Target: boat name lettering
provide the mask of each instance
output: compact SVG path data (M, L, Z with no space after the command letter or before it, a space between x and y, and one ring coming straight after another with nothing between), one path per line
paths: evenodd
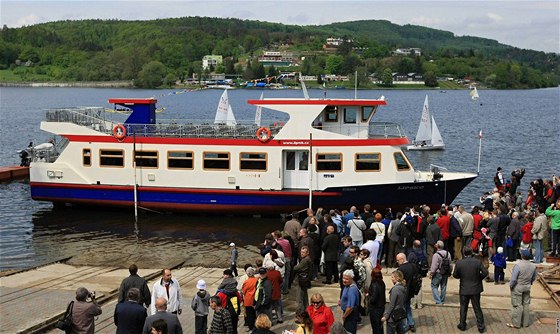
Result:
M281 144L284 145L303 145L307 146L309 145L309 141L281 141Z
M324 174L323 177L326 178L333 178L336 176L333 174Z
M399 190L420 190L424 188L424 186L400 186L396 189Z

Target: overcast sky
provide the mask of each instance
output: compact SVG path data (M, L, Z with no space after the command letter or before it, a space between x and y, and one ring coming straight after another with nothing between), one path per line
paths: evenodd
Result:
M493 39L505 44L528 49L560 53L560 0L530 1L511 0L493 1L474 0L468 1L451 0L441 1L375 1L311 1L307 0L293 1L278 1L266 0L250 1L216 0L194 1L125 1L121 0L101 1L32 1L0 0L0 26L17 27L58 20L75 20L92 18L105 19L138 20L191 16L201 16L246 19L302 25L316 25L357 20L384 19L400 25L407 24L419 25L453 32L457 36L468 35Z

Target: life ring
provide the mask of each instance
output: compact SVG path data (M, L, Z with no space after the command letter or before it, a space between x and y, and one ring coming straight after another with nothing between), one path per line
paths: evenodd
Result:
M256 135L257 138L260 142L265 143L269 141L271 137L271 132L269 128L266 127L262 127L257 130Z
M283 126L286 124L283 122L275 122L273 125L274 127Z
M122 141L126 136L126 129L124 125L120 124L117 124L113 129L113 135L117 140Z

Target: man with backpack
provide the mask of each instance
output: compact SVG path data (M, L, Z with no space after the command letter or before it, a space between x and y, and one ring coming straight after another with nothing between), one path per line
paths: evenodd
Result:
M422 302L422 295L421 291L422 287L422 278L427 276L429 270L427 258L426 254L422 248L422 244L420 240L415 240L413 243L413 247L409 254L407 258L408 262L416 264L417 268L417 272L420 276L415 278L418 292L415 295L411 300L411 307L420 309L423 307Z
M436 305L442 305L445 301L448 277L452 274L451 253L445 250L443 241L439 240L435 244L436 251L433 256L431 266L428 275L431 280L431 285L433 297ZM438 290L441 289L441 292Z

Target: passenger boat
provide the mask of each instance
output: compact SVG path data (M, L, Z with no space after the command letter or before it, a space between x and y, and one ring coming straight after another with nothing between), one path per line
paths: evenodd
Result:
M252 105L289 115L286 123L261 121L259 126L253 120L234 124L212 124L212 120L202 124L156 123L156 98L115 98L108 101L117 108L130 110L130 114L124 123L109 121L104 108L76 108L49 110L40 128L63 138L57 142L57 150L48 154L34 151L30 171L31 196L36 200L85 205L129 207L135 206L160 211L184 211L239 214L275 214L319 206L342 209L370 202L374 207L399 209L416 204L425 204L435 207L453 201L463 188L477 176L473 173L445 171L434 166L428 171L416 171L401 148L410 143L399 124L371 122L380 107L386 105L385 99L267 98L247 101Z

